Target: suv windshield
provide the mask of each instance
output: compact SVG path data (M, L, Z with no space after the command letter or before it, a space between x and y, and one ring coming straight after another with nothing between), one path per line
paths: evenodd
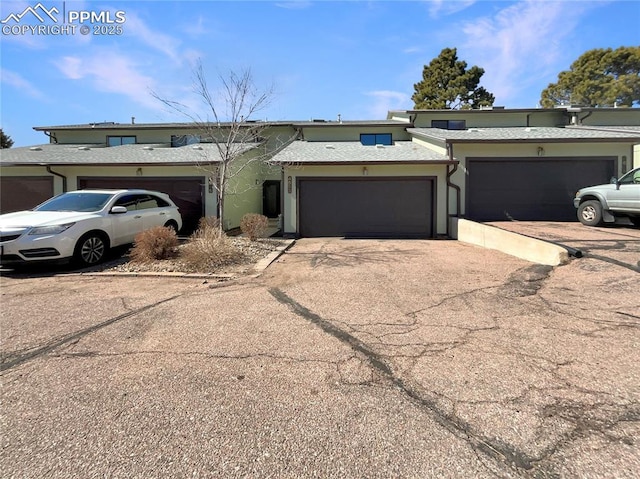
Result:
M53 198L33 209L36 211L67 211L92 212L101 210L112 197L114 195L107 193L97 193L75 192L63 194Z

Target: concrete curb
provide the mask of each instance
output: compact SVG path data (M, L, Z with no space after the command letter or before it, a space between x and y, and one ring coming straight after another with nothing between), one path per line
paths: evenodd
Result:
M565 248L539 239L529 237L491 226L460 218L452 218L452 236L459 241L499 251L532 262L545 265L555 266L567 263L569 259L569 253Z
M295 244L296 239L292 239L287 241L287 243L279 247L257 263L254 267L254 272L260 273L263 271L283 254L291 247Z

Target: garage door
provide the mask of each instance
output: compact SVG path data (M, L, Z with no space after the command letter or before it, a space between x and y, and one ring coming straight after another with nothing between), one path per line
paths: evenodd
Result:
M467 160L468 173L466 211L469 218L479 221L521 220L576 221L576 211L573 205L573 199L577 190L582 187L605 183L615 174L615 158L570 158L523 159L499 159L471 158Z
M53 196L53 178L50 176L28 176L22 177L2 176L0 179L0 213L6 213L30 209L45 201Z
M433 237L433 227L434 186L432 178L321 178L305 179L299 178L298 183L298 201L299 235L306 237L334 236L387 238L392 237Z
M85 177L78 180L78 189L91 188L95 189L104 188L137 188L154 190L168 194L178 207L183 219L183 227L180 233L189 234L196 229L200 218L204 215L203 196L203 189L204 179L191 177L187 178L174 177L170 178L149 178L127 177L120 178L114 177Z

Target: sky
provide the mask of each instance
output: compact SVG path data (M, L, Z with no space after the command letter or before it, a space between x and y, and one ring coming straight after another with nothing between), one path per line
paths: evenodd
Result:
M276 121L320 119L365 120L385 119L388 110L413 108L412 94L425 66L445 48L457 48L458 58L486 70L479 83L495 95L495 105L511 108L537 108L541 91L587 49L640 45L640 0L613 1L545 0L501 1L468 0L396 1L142 1L128 0L64 1L0 1L1 36L0 41L0 125L19 147L49 142L46 136L32 127L100 122L145 123L188 121L186 117L168 109L157 97L184 104L188 111L205 117L207 112L194 89L194 69L200 63L215 99L223 78L249 70L257 92L270 92L270 102L254 119Z

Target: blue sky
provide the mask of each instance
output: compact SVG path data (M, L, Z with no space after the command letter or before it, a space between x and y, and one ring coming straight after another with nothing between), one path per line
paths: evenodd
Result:
M410 109L414 83L420 80L423 68L446 47L457 47L459 59L486 69L481 84L496 96L496 104L512 108L536 108L542 90L587 49L639 45L640 1L342 1L39 1L50 13L55 6L58 20L72 12L93 12L104 16L82 24L75 22L75 34L37 35L4 29L0 43L0 125L19 147L48 141L44 134L32 131L33 126L88 123L104 121L129 122L134 115L137 123L185 121L151 96L152 90L164 98L184 102L197 112L201 107L193 91L193 64L201 60L212 90L218 87L218 76L250 68L257 88L275 87L270 106L259 113L264 120L336 119L339 113L344 120L383 119L389 109ZM39 2L1 0L0 11L1 21ZM51 19L40 22L29 12L18 22L12 18L2 25L54 25ZM101 28L113 35L82 34L79 30L82 25ZM119 11L124 23L111 23Z

